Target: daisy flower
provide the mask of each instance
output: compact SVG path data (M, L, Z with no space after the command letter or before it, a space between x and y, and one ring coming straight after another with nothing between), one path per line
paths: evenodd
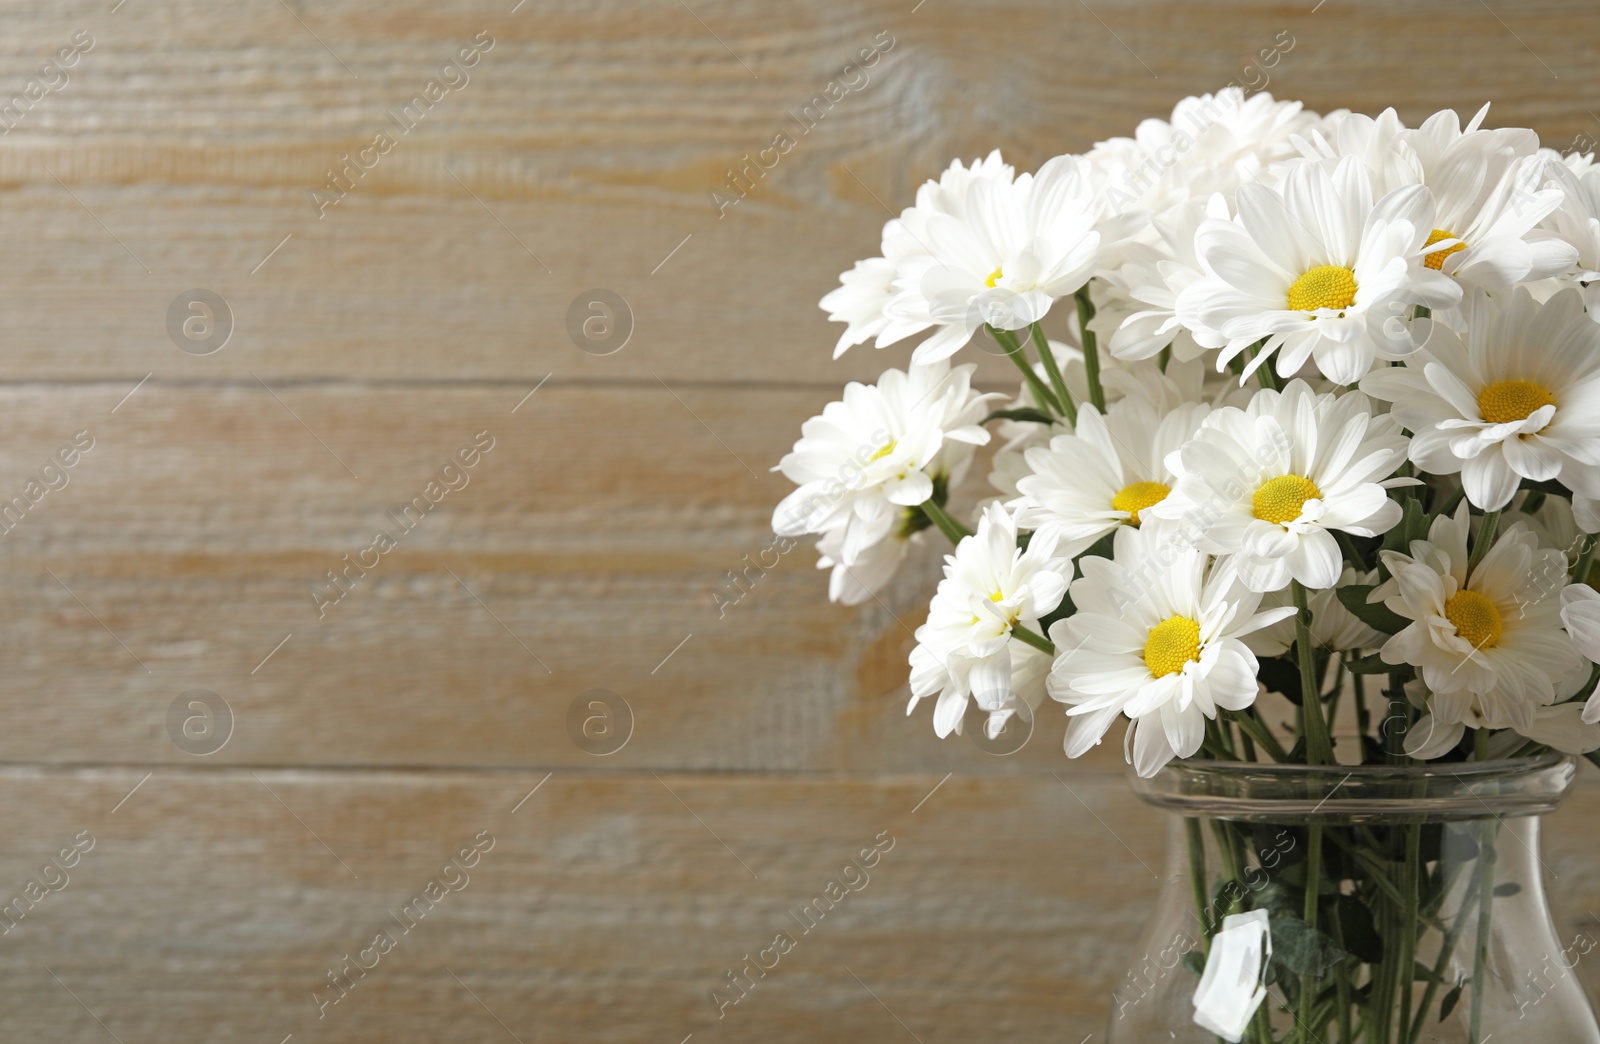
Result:
M1206 219L1227 220L1231 216L1221 195L1213 195L1209 203L1193 202L1182 204L1150 223L1157 237L1155 244L1132 242L1120 249L1121 264L1103 273L1091 329L1107 339L1112 357L1128 360L1148 359L1169 347L1174 358L1184 362L1200 357L1206 350L1222 347L1226 340L1214 332L1185 329L1175 312L1178 295L1205 275L1195 252L1196 232Z
M1583 289L1590 319L1600 324L1600 167L1586 166L1582 169L1574 156L1564 160L1553 159L1548 162L1552 183L1562 191L1563 201L1546 219L1545 226L1573 245L1577 253L1576 265L1563 277Z
M946 556L944 575L931 602L927 621L914 633L918 643L910 653L911 698L906 711L909 715L922 698L938 694L934 712L935 733L942 738L959 729L969 697L977 697L980 707L994 714L1017 710L1018 700L1013 675L1016 657L1011 648L1013 628L1023 625L1038 634L1038 619L1058 607L1072 577L1072 560L1056 556L1048 540L1031 539L1026 550L1018 549L1016 520L998 505L990 505L981 517L976 533L961 540L953 554Z
M1192 756L1202 745L1205 721L1225 709L1245 709L1258 695L1257 659L1241 638L1293 612L1293 607L1257 613L1260 596L1240 586L1232 569L1195 549L1156 543L1158 536L1125 526L1116 532L1113 559L1089 556L1081 561L1083 576L1070 587L1076 614L1053 624L1049 634L1060 651L1046 686L1052 698L1069 705L1065 754L1075 758L1096 745L1120 714L1131 719L1126 755L1142 777L1152 776L1171 759Z
M905 227L900 217L885 223L881 243L884 256L861 261L840 276L841 286L824 296L819 304L833 320L848 324L836 345L833 357L838 358L850 347L875 338L876 347L883 348L927 329L930 324L895 320L885 312L895 292L894 282L904 268L925 265L928 251ZM956 160L935 180L927 182L918 189L914 207L906 210L903 215L943 213L964 216L969 186L979 181L1012 183L1015 173L996 149L986 158L967 166Z
M1016 481L1019 496L1007 505L1016 512L1019 526L1055 542L1058 554L1074 558L1103 536L1125 524L1140 527L1143 513L1166 498L1176 480L1165 460L1194 434L1210 408L1202 403L1186 403L1162 415L1144 398L1132 395L1110 406L1105 417L1087 403L1080 410L1075 432L1056 436L1047 445L1028 448L1024 460L1032 473Z
M1435 324L1425 347L1399 367L1380 369L1361 383L1364 392L1392 402L1391 415L1413 433L1410 460L1434 475L1460 472L1468 500L1483 510L1499 510L1509 502L1521 480L1558 480L1586 497L1600 496L1600 328L1585 317L1582 299L1576 290L1561 291L1542 305L1520 286L1505 300L1476 295L1470 303L1465 341L1443 324Z
M1561 201L1561 191L1540 187L1547 161L1538 154L1538 136L1528 128L1482 129L1489 107L1486 103L1464 129L1455 110L1440 110L1415 130L1404 127L1391 108L1375 119L1353 115L1342 122L1332 144L1320 139L1305 151L1331 166L1347 156L1359 158L1369 171L1379 194L1419 183L1426 186L1434 203L1435 225L1428 235L1425 265L1473 286L1492 291L1506 290L1515 283L1553 276L1569 268L1574 258L1573 248L1556 235L1537 226Z
M1230 199L1239 185L1258 178L1270 165L1295 156L1295 135L1308 133L1321 119L1297 102L1278 101L1265 91L1247 96L1241 87L1228 87L1214 94L1187 97L1178 102L1168 119L1146 119L1138 125L1133 138L1113 138L1096 144L1087 155L1105 184L1103 189L1114 211L1162 212L1193 199L1221 193Z
M886 256L901 254L891 296L883 308L891 328L877 338L879 348L917 331L934 330L914 351L913 362L929 362L953 356L984 323L1010 330L1022 329L1046 315L1055 299L1072 294L1089 281L1097 262L1100 234L1095 227L1103 208L1082 157L1062 156L1049 161L1034 175L1011 176L1009 166L968 179L960 196L936 208L919 205L906 211L885 238Z
M840 275L841 286L821 298L820 307L829 312L828 319L848 324L835 345L834 358L838 358L850 347L885 333L892 325L884 310L892 293L892 285L896 272L895 264L886 258L877 257L856 262L854 268Z
M1331 173L1307 159L1291 162L1280 188L1246 184L1237 191L1237 220L1205 220L1197 233L1196 252L1208 275L1184 288L1176 297L1176 314L1198 339L1220 335L1225 341L1218 367L1264 338L1249 372L1276 352L1279 375L1293 377L1310 358L1326 378L1338 384L1352 384L1366 373L1381 349L1393 353L1396 336L1387 333L1384 324L1419 304L1442 308L1454 304L1461 294L1456 284L1424 264L1424 246L1435 218L1427 191L1417 185L1397 190L1374 202L1369 176L1360 161L1348 157Z
M914 508L903 508L900 523L877 541L855 549L848 558L844 552L844 542L850 526L840 525L826 532L816 544L818 555L817 568L831 570L829 581L829 600L849 607L862 604L886 587L907 555L911 543L919 538L921 530L915 528L914 518L921 514Z
M1561 621L1578 651L1592 663L1600 664L1600 592L1585 583L1574 583L1561 592ZM1590 694L1582 713L1582 721L1587 724L1600 723L1600 687Z
M772 528L782 536L828 532L823 554L830 565L850 570L894 549L877 547L906 523L906 513L933 497L935 479L958 481L970 462L974 447L988 442L989 434L980 424L992 395L975 393L969 385L974 366L951 367L944 362L903 371L890 369L873 385L847 384L842 400L831 403L802 426L802 437L775 468L799 486L775 508ZM849 584L840 579L833 588L839 593Z
M1368 596L1412 623L1385 642L1379 653L1384 663L1413 665L1429 691L1429 712L1407 734L1406 751L1416 757L1436 757L1454 747L1466 728L1509 728L1533 739L1538 708L1554 704L1560 684L1581 664L1574 645L1561 626L1561 602L1541 577L1566 572L1563 552L1538 546L1534 533L1520 523L1506 528L1469 576L1467 570L1470 517L1466 503L1454 515L1434 518L1426 540L1412 541L1409 555L1387 549L1379 554L1391 577Z
M1296 379L1282 391L1260 390L1245 409L1226 407L1211 411L1195 436L1176 453L1177 482L1169 496L1150 511L1159 517L1186 521L1202 550L1236 556L1240 580L1255 592L1273 592L1287 585L1292 578L1311 590L1334 587L1344 567L1334 529L1360 536L1379 535L1400 520L1402 510L1387 496L1387 487L1415 481L1388 478L1404 460L1406 440L1391 417L1372 414L1369 400L1359 392L1317 395L1305 381Z

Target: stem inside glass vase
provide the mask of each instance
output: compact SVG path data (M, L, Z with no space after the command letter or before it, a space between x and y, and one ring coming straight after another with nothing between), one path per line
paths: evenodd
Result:
M1538 816L1555 808L1576 774L1572 759L1551 755L1515 761L1349 766L1272 765L1214 761L1176 763L1152 779L1134 781L1140 797L1175 814L1167 881L1174 894L1159 905L1151 936L1169 942L1199 921L1201 942L1136 1005L1123 1004L1111 1022L1111 1042L1240 1040L1252 1044L1486 1044L1497 1039L1600 1044L1600 1028L1573 974L1527 985L1528 971L1564 949L1545 907L1537 851ZM1211 982L1208 1000L1233 1023L1227 1038L1196 1025L1197 988L1208 965L1253 926L1271 941L1258 981L1243 982L1231 1000ZM1253 1011L1243 1006L1264 983L1267 997Z

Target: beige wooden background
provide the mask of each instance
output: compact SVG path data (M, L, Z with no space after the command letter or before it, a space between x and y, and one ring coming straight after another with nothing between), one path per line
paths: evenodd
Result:
M1082 1041L1098 1037L1162 864L1162 822L1127 796L1116 751L1067 765L1053 715L1018 755L997 758L903 716L905 661L937 564L925 554L879 606L831 608L809 549L796 550L720 618L712 594L768 544L770 508L785 487L768 469L845 378L871 378L905 351L828 358L837 333L814 304L929 175L998 146L1024 168L1168 110L1179 95L1262 79L1250 56L1292 37L1269 88L1318 108L1398 106L1406 118L1494 101L1493 122L1534 125L1552 146L1600 133L1600 18L1593 0L1442 0L862 2L455 0L3 0L0 98L25 98L0 141L0 500L23 494L49 456L86 430L95 447L1 539L0 901L23 895L51 857L85 830L96 844L0 941L0 1039L87 1042L534 1041ZM743 201L719 218L709 191L883 32L895 45ZM711 995L882 831L895 842L870 877L721 1020ZM310 594L480 431L495 449L321 619ZM1557 819L1548 857L1565 936L1597 922L1600 792L1588 784ZM496 841L469 878L318 1018L328 970L367 945L482 830ZM591 287L622 295L636 326L623 350L596 357L567 336L568 305ZM236 329L214 355L181 352L166 326L169 303L195 287L225 299ZM568 737L568 707L594 688L626 698L636 722L627 746L601 758ZM234 718L226 746L205 757L181 749L167 726L173 701L198 688L225 700ZM408 135L388 120L482 32L494 46ZM388 127L399 142L321 218L310 197L331 166ZM82 31L94 39L60 87L28 100L27 83Z

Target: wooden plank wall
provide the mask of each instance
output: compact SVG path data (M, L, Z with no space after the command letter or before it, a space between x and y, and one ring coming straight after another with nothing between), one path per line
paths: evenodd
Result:
M830 608L808 550L796 550L721 617L712 596L770 541L766 522L784 483L767 471L841 382L904 363L904 351L828 360L835 333L814 304L929 175L998 146L1025 168L1166 111L1180 95L1263 78L1250 56L1291 36L1270 88L1320 108L1398 106L1405 117L1494 101L1493 121L1532 125L1554 146L1600 132L1600 41L1587 0L1376 0L1056 3L458 0L2 0L0 115L0 497L37 500L1 538L0 899L19 895L74 838L94 846L0 940L0 1039L70 1041L534 1041L1085 1040L1097 1037L1162 864L1161 819L1128 797L1115 751L1066 766L1054 717L1017 756L998 758L904 718L904 661L938 562L924 554L878 606ZM874 839L887 846L869 881L738 1005L719 1011L710 994ZM894 45L748 196L720 216L709 191L869 46ZM1567 935L1600 909L1592 823L1600 793L1585 783L1548 854ZM568 308L598 287L627 301L633 333L613 354L583 351L568 333ZM604 757L571 738L570 707L594 689L625 698L635 722L627 746ZM343 993L327 979L441 877L434 910ZM396 139L341 195L325 175L383 131ZM230 337L180 325L195 289L216 294ZM396 543L342 592L327 583L383 529ZM447 479L458 486L408 530L388 515ZM398 115L437 78L449 85L419 120ZM480 848L466 883L442 868L475 839ZM442 470L477 438L470 469Z

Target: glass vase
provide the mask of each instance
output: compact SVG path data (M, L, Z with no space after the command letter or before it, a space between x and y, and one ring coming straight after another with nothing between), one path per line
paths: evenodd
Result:
M1107 1040L1116 1043L1245 1041L1257 1044L1438 1044L1536 1041L1540 1044L1600 1044L1600 1029L1573 967L1597 944L1600 931L1559 939L1546 904L1539 857L1539 817L1555 808L1575 779L1576 764L1565 756L1451 764L1338 766L1269 765L1198 761L1174 763L1150 780L1134 779L1137 794L1171 814L1169 854L1162 892L1130 969L1114 988Z

